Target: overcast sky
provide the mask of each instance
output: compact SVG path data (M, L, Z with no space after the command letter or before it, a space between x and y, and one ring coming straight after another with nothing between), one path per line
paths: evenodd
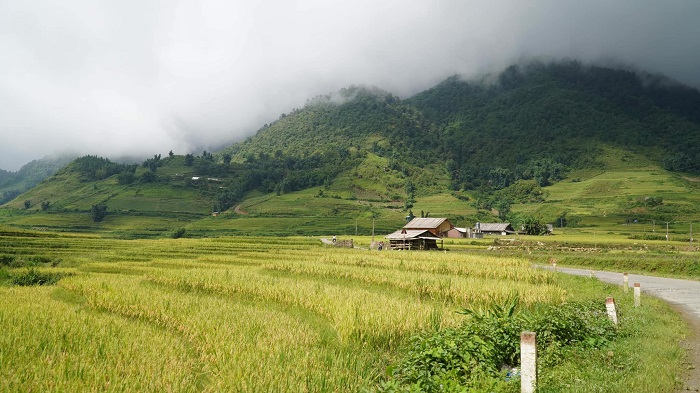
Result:
M254 133L257 129L296 107L302 107L308 98L355 84L374 85L405 98L455 73L468 76L498 71L508 64L532 57L581 59L586 62L614 62L665 75L700 88L700 1L594 0L451 0L326 0L304 1L280 0L152 0L0 0L0 169L16 170L25 163L52 153L70 152L116 158L123 155L183 154L228 145Z

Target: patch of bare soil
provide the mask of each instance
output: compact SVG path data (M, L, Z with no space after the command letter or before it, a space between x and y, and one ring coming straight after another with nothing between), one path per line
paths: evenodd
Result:
M249 214L248 212L242 209L240 204L239 204L235 206L234 211L234 212L238 214L245 215Z

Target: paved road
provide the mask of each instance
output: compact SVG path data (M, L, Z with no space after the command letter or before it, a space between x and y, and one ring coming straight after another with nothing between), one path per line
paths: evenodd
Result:
M700 319L700 281L677 279L629 274L628 276L629 286L632 287L634 283L640 283L642 292L653 295L668 302L680 305L696 318ZM595 277L607 283L623 285L623 273L615 272L594 271ZM583 276L590 276L590 270L567 268L558 266L557 271L564 273Z

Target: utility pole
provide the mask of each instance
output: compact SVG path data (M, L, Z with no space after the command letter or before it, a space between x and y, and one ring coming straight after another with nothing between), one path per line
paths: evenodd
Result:
M375 227L374 217L373 216L372 223L372 243L374 243L374 237L375 231L374 233Z
M666 240L669 241L668 227L669 223L670 222L666 222Z

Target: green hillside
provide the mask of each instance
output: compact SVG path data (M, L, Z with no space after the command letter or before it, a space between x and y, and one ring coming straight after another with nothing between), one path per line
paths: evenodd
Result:
M447 216L458 226L470 226L475 221L507 220L517 225L530 217L584 231L587 227L616 232L644 233L659 222L669 222L680 233L700 216L697 174L700 170L700 92L660 77L569 62L512 66L497 77L468 81L453 77L404 101L383 90L357 86L308 100L307 104L262 127L255 135L218 152L149 158L140 164L122 164L94 156L81 157L30 190L4 205L0 212L0 223L26 228L44 227L58 230L98 232L125 237L169 236L181 227L189 237L223 234L365 235L393 231L409 215Z
M9 201L32 188L46 178L54 174L61 168L74 159L74 157L66 157L47 157L33 161L21 167L18 171L14 172L7 171L0 169L0 205Z

